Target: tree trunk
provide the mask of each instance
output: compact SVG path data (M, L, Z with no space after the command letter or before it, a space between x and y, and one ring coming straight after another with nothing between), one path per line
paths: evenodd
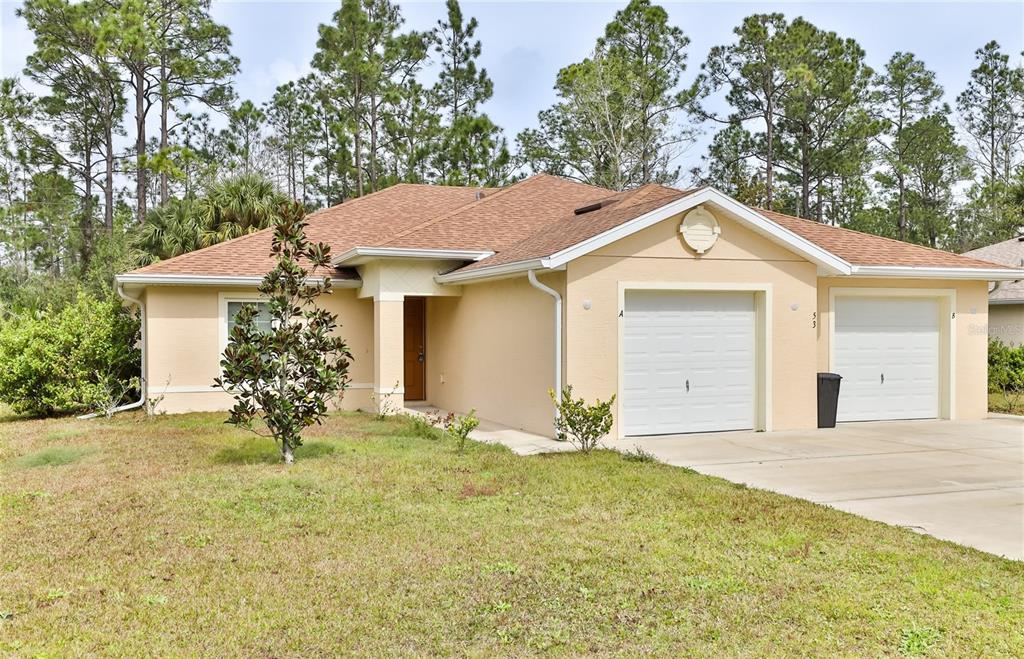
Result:
M906 214L905 191L905 180L904 176L901 172L897 174L898 190L898 238L903 242L906 238Z
M774 115L773 100L769 94L767 101L766 118L766 157L765 162L766 208L773 211L773 179L774 169L773 165L774 151L774 132L773 119Z
M353 124L354 128L353 133L353 150L356 178L357 196L362 197L364 192L363 181L362 158L361 122L362 120L361 113L360 100L362 91L359 79L357 77L355 91L353 95Z
M282 453L284 464L289 465L294 464L294 456L292 448L287 440L282 442Z
M145 80L141 68L133 74L135 90L135 119L137 135L136 144L136 219L139 224L144 224L147 207L147 180L145 168L146 132L145 119Z
M370 189L374 192L377 188L377 181L378 177L377 168L377 116L376 97L371 95L371 104L369 132L370 130L369 177Z
M161 91L160 144L161 153L165 153L169 145L168 124L168 118L170 106L168 95L166 56L162 56L160 73L161 81ZM169 178L165 168L160 174L160 205L166 205L169 200Z
M806 137L807 132L805 128L804 133L804 140L801 146L801 206L799 216L808 219L812 219L810 212L810 172L809 157L807 151L808 147Z
M105 164L106 170L104 176L104 226L108 235L112 235L113 227L114 183L114 154L113 131L112 123L108 120L104 128L105 158Z
M84 178L84 205L80 225L81 230L80 261L84 269L88 264L91 257L93 241L93 195L92 191L93 181L93 171L92 151L91 147L87 146L84 153L85 158L83 170Z

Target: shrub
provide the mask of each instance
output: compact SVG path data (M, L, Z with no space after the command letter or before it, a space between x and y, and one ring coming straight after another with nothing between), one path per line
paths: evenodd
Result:
M556 407L557 415L555 425L558 440L568 441L579 450L586 453L597 447L599 440L610 432L613 421L611 408L615 400L615 394L606 402L598 400L592 405L588 405L583 398L574 399L572 385L563 388L561 402L556 396L554 390L549 390L549 394Z
M990 393L1002 393L1009 411L1017 409L1024 395L1024 346L1009 347L998 340L994 339L989 341L988 358L988 385Z
M455 440L458 453L464 452L466 442L470 433L479 426L479 421L475 415L475 409L471 409L467 415L457 415L451 412L444 416L437 416L432 420L444 428L445 432Z
M72 303L59 310L53 307L37 312L25 312L0 323L0 401L9 404L15 412L39 416L85 411L106 403L111 391L124 391L136 388L141 353L138 349L139 323L136 316L123 307L117 298L100 299L80 292Z
M991 339L989 343L988 356L988 367L989 391L993 393L1018 392L1024 391L1024 345L1015 347L1007 346L997 339Z

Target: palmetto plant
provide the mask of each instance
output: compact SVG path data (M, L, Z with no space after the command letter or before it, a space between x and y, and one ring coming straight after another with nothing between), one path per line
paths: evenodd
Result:
M136 253L135 258L139 265L146 265L201 248L202 228L199 223L195 207L195 201L174 199L167 204L151 210L148 214L146 223L139 228L132 239L132 245Z
M210 187L205 195L196 202L196 213L203 229L202 238L203 246L207 246L269 227L273 224L275 216L285 199L274 187L272 182L255 173L220 180Z
M275 215L286 200L274 187L270 181L254 173L223 179L211 185L203 196L196 199L172 200L168 203L149 212L146 223L139 227L133 239L137 262L142 266L270 227L274 221Z

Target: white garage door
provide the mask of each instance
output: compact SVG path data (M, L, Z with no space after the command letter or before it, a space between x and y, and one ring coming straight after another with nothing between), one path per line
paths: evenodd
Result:
M647 435L749 429L754 428L755 408L755 309L753 293L683 293L672 291L633 291L627 293L624 320L623 426L625 435Z
M834 371L842 376L837 416L838 421L852 421L933 418L939 415L939 303L936 299L848 297L835 299Z

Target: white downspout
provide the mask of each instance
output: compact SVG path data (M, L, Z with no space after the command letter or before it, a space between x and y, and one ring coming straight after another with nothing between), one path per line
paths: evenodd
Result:
M140 400L116 407L109 413L112 414L142 407L147 399L147 387L146 378L147 368L146 345L146 316L145 305L140 299L132 297L125 293L123 289L123 284L118 284L116 289L118 296L127 302L138 307L140 314L140 345L141 351ZM97 412L76 417L80 419L90 419L107 415L103 413Z
M553 297L555 302L555 355L554 359L555 381L554 392L555 390L556 401L560 402L562 393L562 297L557 291L543 284L537 278L533 269L527 271L528 280L533 287Z

